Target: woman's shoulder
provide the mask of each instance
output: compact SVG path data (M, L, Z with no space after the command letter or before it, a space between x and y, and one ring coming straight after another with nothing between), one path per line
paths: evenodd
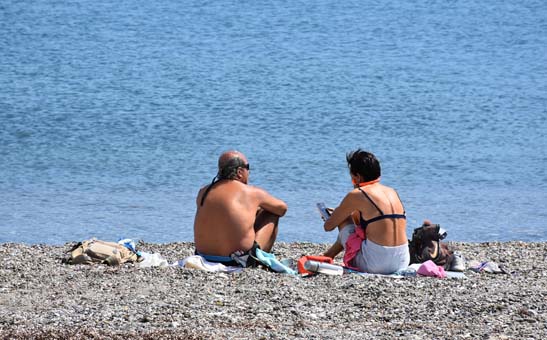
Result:
M360 202L361 198L363 197L363 193L361 192L360 188L355 188L353 189L347 193L343 200L343 202L354 203Z
M378 188L384 191L389 191L394 192L397 191L393 188L389 186L384 184L378 183Z
M351 196L363 195L362 194L360 188L355 188L351 190L346 194L346 197Z
M392 196L397 195L397 193L395 189L389 186L382 184L378 183L376 185L362 189L366 196L370 197L372 199L377 200L381 200L387 196L387 197L391 197ZM357 190L356 193L359 194L359 190ZM361 195L363 195L362 192Z

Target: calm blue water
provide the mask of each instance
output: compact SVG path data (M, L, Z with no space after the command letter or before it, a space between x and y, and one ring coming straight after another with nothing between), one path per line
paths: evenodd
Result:
M344 154L358 146L374 152L383 164L383 182L397 188L405 204L409 220L409 231L427 217L449 230L449 241L547 240L547 4L544 0L502 1L391 1L372 4L362 1L40 1L5 0L0 3L0 242L59 243L92 237L115 239L121 236L153 242L191 241L196 192L215 175L217 157L222 151L236 147L247 155L252 166L251 181L288 202L290 211L282 221L279 240L330 242L336 235L323 232L315 201L335 206L351 187Z

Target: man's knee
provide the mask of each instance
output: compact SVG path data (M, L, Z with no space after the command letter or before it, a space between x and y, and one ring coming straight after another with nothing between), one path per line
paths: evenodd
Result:
M269 225L275 229L277 229L277 228L279 221L279 216L276 215L270 212L263 210L261 210L257 215L254 226L256 232L257 231L258 231Z
M255 238L256 242L260 245L261 249L265 251L270 252L273 246L277 236L278 230L278 226L279 216L263 210L257 218L255 225Z

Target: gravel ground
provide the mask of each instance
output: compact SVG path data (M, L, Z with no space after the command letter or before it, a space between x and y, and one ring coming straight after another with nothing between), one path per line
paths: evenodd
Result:
M131 264L116 267L61 264L61 259L70 246L30 245L8 243L0 244L0 338L15 339L101 339L155 338L174 339L268 339L309 338L315 339L362 338L391 339L397 337L413 339L547 339L547 243L449 243L469 260L491 260L503 265L511 275L466 272L466 279L440 279L421 277L398 279L379 277L364 277L353 274L338 276L319 275L306 278L277 274L258 269L249 269L237 274L212 273L175 267L159 268L138 268ZM171 262L192 254L193 243L148 244L138 243L139 250L160 253ZM278 258L297 258L303 254L321 254L329 245L306 243L279 243L274 251Z

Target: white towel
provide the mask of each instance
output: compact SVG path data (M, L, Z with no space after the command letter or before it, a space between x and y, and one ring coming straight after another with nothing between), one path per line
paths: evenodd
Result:
M142 259L142 261L138 262L137 265L139 268L154 267L166 267L169 265L168 264L167 260L162 257L160 253L154 253L140 252Z
M227 266L220 263L210 262L206 260L201 256L196 255L192 255L176 262L171 265L185 268L189 268L207 271L210 272L224 272L231 273L242 272L243 268L235 266Z

